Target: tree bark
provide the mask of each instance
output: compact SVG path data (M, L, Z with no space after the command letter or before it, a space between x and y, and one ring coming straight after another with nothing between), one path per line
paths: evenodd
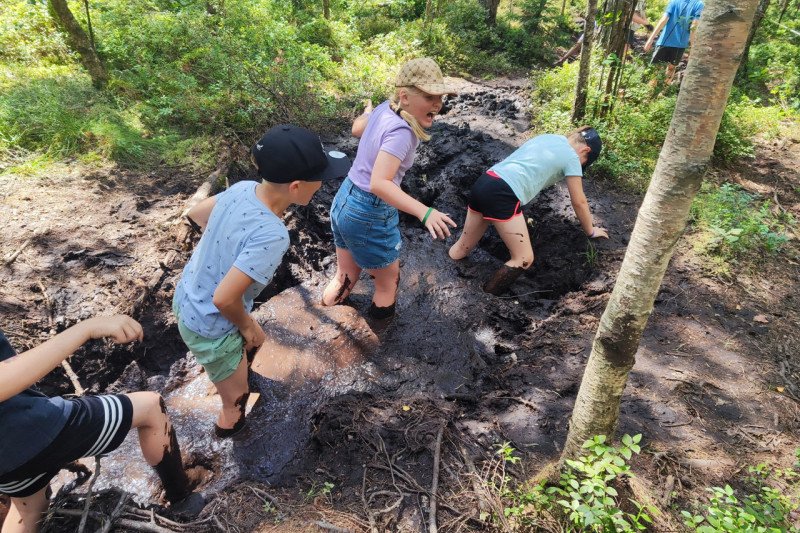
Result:
M326 20L330 20L330 0L323 0L323 15Z
M576 93L571 120L576 124L583 120L585 116L591 58L592 46L594 39L595 18L597 9L597 0L587 0L587 10L584 28L584 38L581 50L581 55L578 78L576 85Z
M740 79L746 77L748 69L749 50L756 33L770 5L770 0L760 0L756 9L753 21L747 38L742 56L742 60L737 75Z
M618 421L620 401L644 328L653 308L653 304L676 243L685 228L692 200L699 189L712 152L718 130L758 0L707 0L694 43L700 52L691 56L667 136L649 187L638 215L628 248L609 302L600 322L576 401L561 461L577 456L583 443L595 435L613 435Z
M487 10L487 22L492 26L496 25L496 18L500 0L481 0L481 2Z
M88 36L70 11L66 0L48 0L48 9L57 27L66 35L68 45L79 56L81 63L90 75L93 85L98 88L104 88L108 81L108 75Z

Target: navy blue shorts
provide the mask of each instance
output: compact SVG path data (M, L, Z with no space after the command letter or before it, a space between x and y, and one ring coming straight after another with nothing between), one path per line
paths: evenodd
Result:
M47 486L64 466L80 458L100 455L111 452L120 446L131 428L133 412L132 403L126 395L103 395L101 396L86 396L68 400L74 404L68 422L51 444L27 463L0 477L0 493L19 498L30 496Z
M398 260L402 242L399 227L399 215L398 210L371 193L361 189L346 178L340 187L331 205L331 224L335 247L343 249L347 249L352 255L357 265L363 269L379 269L387 267Z
M504 222L522 214L520 201L507 183L492 171L487 171L471 186L470 197L467 205L468 209L479 214L486 220L497 222Z
M680 48L665 46L657 46L654 52L651 60L651 64L660 63L669 63L676 65L680 62L684 54L685 48Z

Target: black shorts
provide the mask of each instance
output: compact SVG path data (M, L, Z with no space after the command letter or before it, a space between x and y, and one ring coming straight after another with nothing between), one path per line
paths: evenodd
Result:
M636 42L635 35L635 31L630 29L628 31L628 36L627 41L628 45L633 46L635 45L635 40Z
M685 48L680 48L665 46L657 46L654 52L651 60L651 64L660 63L669 63L676 65L680 62L684 54Z
M487 171L471 186L468 209L481 215L486 220L504 222L522 214L520 202L508 184L502 179L491 171Z
M131 428L133 412L133 405L126 395L104 395L102 396L86 396L69 400L73 403L73 410L67 423L54 440L39 454L22 466L0 477L0 493L19 498L30 496L47 486L52 478L56 476L63 466L80 458L101 455L112 451L119 447Z

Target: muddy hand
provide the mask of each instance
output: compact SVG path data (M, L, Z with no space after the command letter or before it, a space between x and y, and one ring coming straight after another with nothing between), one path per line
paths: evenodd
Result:
M428 217L425 225L428 230L434 239L440 238L443 239L450 236L451 234L449 227L453 228L457 227L456 223L446 214L435 210L433 210Z
M598 238L602 238L609 239L608 234L606 228L594 227L590 238L596 239Z
M258 348L265 342L266 338L264 331L254 318L251 315L251 326L240 332L244 338L245 344L245 351L253 350Z
M95 317L86 321L89 331L90 338L97 339L109 337L118 343L128 343L137 340L141 341L143 338L143 331L142 327L137 321L130 317L125 315L115 315L108 317Z

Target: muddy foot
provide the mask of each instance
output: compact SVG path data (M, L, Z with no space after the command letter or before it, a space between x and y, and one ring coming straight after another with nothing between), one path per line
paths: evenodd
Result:
M170 509L172 512L185 518L192 519L196 517L201 513L205 506L206 502L205 498L201 494L196 492L192 492L185 498L171 505Z
M222 428L216 424L214 426L214 432L215 436L222 439L226 438L230 438L239 433L247 427L247 422L246 418L242 417L232 428Z
M383 337L394 322L396 315L395 311L396 307L396 303L386 307L377 307L373 302L367 312L366 321L375 334L379 337Z
M520 267L511 267L504 265L498 269L490 280L484 284L483 288L484 292L497 296L501 295L521 276L524 271L524 269Z

